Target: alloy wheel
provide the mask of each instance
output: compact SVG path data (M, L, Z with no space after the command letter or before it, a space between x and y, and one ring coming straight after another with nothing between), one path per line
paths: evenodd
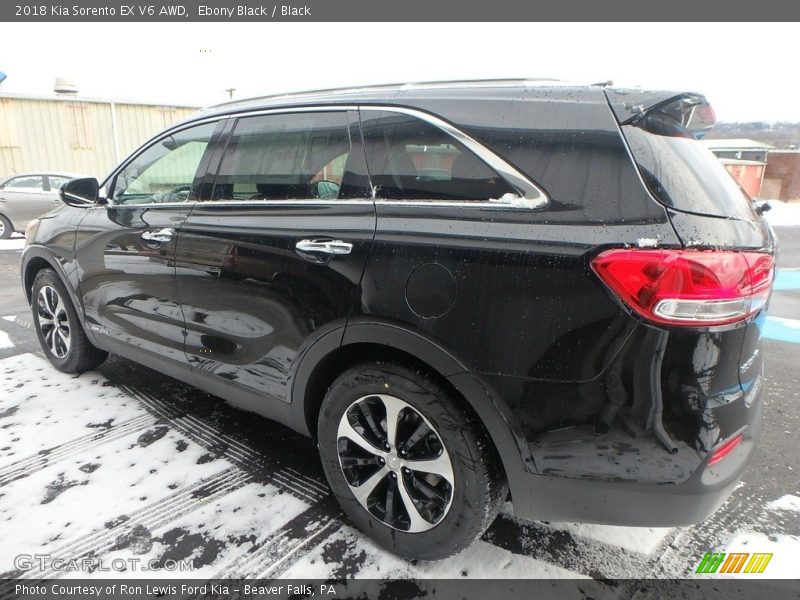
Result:
M454 477L452 463L441 437L431 423L418 411L408 403L394 396L381 394L373 394L360 398L351 404L340 419L337 435L337 447L340 466L349 487L357 501L374 517L390 527L407 533L419 533L435 527L447 514L453 499Z
M69 352L70 348L71 335L69 321L64 301L54 287L45 284L39 291L37 302L37 312L40 331L47 346L55 357L61 359L65 358Z

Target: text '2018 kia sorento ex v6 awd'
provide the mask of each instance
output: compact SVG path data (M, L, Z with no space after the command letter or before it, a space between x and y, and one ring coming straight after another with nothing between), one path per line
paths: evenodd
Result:
M520 518L656 526L697 523L713 512L735 487L759 435L762 364L758 343L773 280L774 242L769 228L731 177L693 138L713 124L713 113L703 96L594 87L562 87L518 80L374 87L257 99L210 108L148 141L100 184L94 179L73 180L62 189L63 207L29 225L21 272L42 347L54 366L69 373L92 369L112 352L180 379L315 439L330 486L351 521L380 544L406 557L433 559L453 554L482 533L508 498Z

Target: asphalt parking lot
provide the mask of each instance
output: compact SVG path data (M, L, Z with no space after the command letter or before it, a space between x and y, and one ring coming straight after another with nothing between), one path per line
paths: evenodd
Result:
M515 519L509 505L482 539L454 558L433 563L407 562L380 550L347 523L329 492L311 442L270 421L230 408L214 397L115 356L98 370L75 377L54 371L40 353L19 281L18 265L23 239L0 240L0 520L4 543L0 544L0 577L87 576L87 572L62 572L46 562L25 562L24 556L43 555L71 560L85 558L166 565L181 561L192 566L192 577L326 578L464 578L591 577L609 579L691 577L705 552L773 552L767 576L796 578L800 547L800 459L796 442L800 427L800 227L776 228L780 242L779 273L763 344L766 372L764 436L743 481L723 508L701 525L677 528L630 528L566 523L522 522Z

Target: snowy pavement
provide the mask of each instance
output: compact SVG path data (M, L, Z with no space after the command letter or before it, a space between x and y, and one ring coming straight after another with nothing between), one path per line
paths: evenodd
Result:
M508 505L483 538L457 556L439 562L407 562L380 549L347 523L329 492L312 442L278 425L228 406L214 397L116 356L97 370L75 377L55 371L39 353L27 312L3 313L0 305L0 529L0 578L114 576L128 574L105 571L56 572L51 565L21 565L19 555L43 555L69 560L88 558L110 564L115 559L163 568L173 561L188 561L194 578L238 577L323 579L357 577L390 578L670 578L691 576L706 552L772 552L768 577L796 577L800 548L800 461L793 441L800 428L798 345L777 336L763 345L767 363L765 436L744 479L725 506L702 525L676 528L638 528L518 521ZM800 291L790 267L800 267L799 260L781 271L775 318L793 321L792 306ZM150 574L138 567L138 576L179 577L187 573L162 569ZM18 260L17 250L0 248L0 263ZM800 231L797 227L795 248L800 248Z
M22 252L24 245L25 239L23 235L16 233L7 239L0 239L0 251Z
M787 202L779 200L767 200L771 208L765 215L766 220L773 226L800 226L800 202Z
M515 520L509 506L483 538L453 559L430 563L410 563L380 550L344 521L329 493L309 442L281 427L237 411L196 390L117 359L101 369L114 374L114 383L97 371L75 377L54 371L45 359L26 352L0 360L0 522L4 522L4 542L0 548L0 572L5 576L37 577L63 575L47 569L19 570L14 567L15 556L45 554L62 558L101 557L108 565L115 559L138 559L144 563L162 564L168 560L192 560L192 577L325 578L358 577L393 578L661 577L689 574L704 550L698 547L699 555L680 551L695 535L694 528L632 528L580 524L526 523ZM728 551L778 546L769 572L772 577L794 577L796 560L800 555L799 531L800 497L787 494L749 511L750 525L729 532ZM741 502L733 499L733 508L741 517ZM158 576L182 575L175 570Z

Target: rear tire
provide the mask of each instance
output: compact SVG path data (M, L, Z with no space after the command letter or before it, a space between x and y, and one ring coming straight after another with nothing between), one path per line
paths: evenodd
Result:
M67 373L81 373L95 368L107 358L108 353L93 346L86 336L76 311L64 284L52 269L43 269L37 275L32 286L31 305L33 320L36 332L45 355L57 369Z
M493 522L507 496L508 487L495 451L484 428L476 416L437 381L422 370L392 362L377 361L357 365L343 373L330 387L323 401L318 420L319 451L327 478L343 509L357 527L386 549L406 558L429 560L441 559L463 550Z
M14 232L13 224L4 216L0 214L0 239L8 239Z

